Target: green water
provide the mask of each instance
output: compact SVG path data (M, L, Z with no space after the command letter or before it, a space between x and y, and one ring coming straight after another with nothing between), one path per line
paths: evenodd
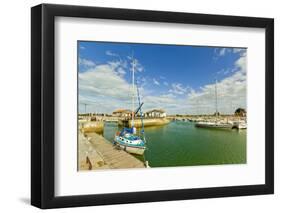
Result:
M237 164L246 163L246 130L239 131L235 130L220 130L201 128L196 128L192 122L188 122L176 121L177 122L172 122L167 125L158 127L151 127L145 128L145 132L147 144L147 149L145 153L144 159L149 162L150 167L184 166L199 165ZM114 123L106 123L103 135L107 139L112 142L116 131L121 129ZM143 160L143 157L135 156L137 157Z

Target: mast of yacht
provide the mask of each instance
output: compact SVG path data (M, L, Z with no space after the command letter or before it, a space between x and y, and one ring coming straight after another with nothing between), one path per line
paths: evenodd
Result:
M134 83L134 76L135 62L134 58L132 56L132 91L133 89L132 98L132 128L134 128L134 111L135 107L134 106L134 92L135 88Z
M142 107L143 103L141 103L139 90L138 81L136 81L136 85L137 93L139 108L140 115L142 127L141 133L143 137L144 142L146 142L144 131L144 127L143 116Z
M215 114L216 118L216 124L217 122L218 110L218 106L217 93L217 80L216 78L215 89L215 104L216 110Z

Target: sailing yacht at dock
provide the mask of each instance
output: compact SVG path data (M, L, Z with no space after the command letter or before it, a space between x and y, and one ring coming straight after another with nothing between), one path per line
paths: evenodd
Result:
M208 121L201 121L196 123L195 126L197 127L206 128L210 128L227 129L232 129L233 125L232 123L226 122L222 122L218 121L218 108L217 91L217 81L216 79L215 90L215 104L216 108L215 115L215 120L214 122Z
M124 127L122 131L116 133L114 139L114 143L126 151L130 153L136 154L139 155L143 155L146 148L146 145L144 131L143 117L142 108L143 103L140 102L140 98L139 94L138 85L137 87L138 103L139 105L136 111L133 109L135 108L134 104L135 94L134 96L135 90L135 81L134 77L135 67L135 61L136 60L132 59L132 91L133 89L132 96L132 127L130 128L126 128ZM140 112L140 115L142 124L142 128L139 135L135 134L137 133L136 127L134 125L134 118L136 113Z

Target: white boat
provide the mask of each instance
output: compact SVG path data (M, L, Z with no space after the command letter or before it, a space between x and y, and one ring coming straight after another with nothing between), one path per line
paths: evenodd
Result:
M197 127L206 128L212 128L227 129L232 129L232 125L233 126L231 123L227 123L213 122L198 122L194 125Z
M246 129L247 127L247 126L246 122L226 122L218 121L217 114L218 116L217 98L217 82L216 80L215 89L215 94L216 100L215 105L216 103L216 113L215 111L216 116L215 121L202 121L196 122L195 126L197 127L206 128L226 129Z
M217 82L216 80L215 89L215 94L216 100L215 98L216 110L215 114L216 116L216 120L214 122L208 121L202 121L196 122L195 126L198 127L205 128L209 128L226 129L230 129L232 128L232 124L228 122L221 122L217 120L218 111L217 102Z
M136 154L139 155L143 155L146 148L145 143L142 139L142 138L134 134L132 131L134 131L134 128L124 128L121 132L117 132L114 139L114 143L118 144L122 149L130 153Z
M234 122L233 125L234 126L231 128L235 129L233 128L240 129L247 129L247 123L246 122L238 121L239 122Z

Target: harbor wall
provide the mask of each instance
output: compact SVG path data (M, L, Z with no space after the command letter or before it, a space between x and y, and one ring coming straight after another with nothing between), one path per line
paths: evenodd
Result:
M94 132L98 133L102 133L104 129L104 122L102 121L79 121L79 129L84 133Z
M163 118L145 118L144 120L143 118L144 127L155 126L159 126L168 124L170 121L169 119ZM119 120L118 124L127 127L132 127L132 120ZM141 119L135 119L134 122L134 126L138 128L140 128L142 127L142 123Z

